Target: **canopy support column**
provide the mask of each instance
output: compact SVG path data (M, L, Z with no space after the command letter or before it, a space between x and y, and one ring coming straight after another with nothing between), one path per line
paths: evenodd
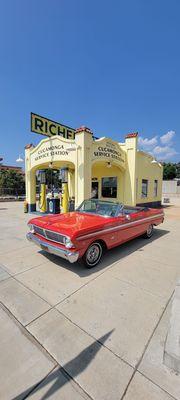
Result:
M77 146L76 155L75 178L75 195L76 207L80 205L85 199L91 198L91 157L91 151L93 139L92 136L92 132L88 128L84 127L79 127L76 131L75 141Z

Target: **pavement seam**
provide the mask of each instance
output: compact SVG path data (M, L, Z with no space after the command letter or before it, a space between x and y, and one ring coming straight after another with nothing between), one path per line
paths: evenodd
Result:
M77 324L68 317L61 311L56 308L56 306L53 307L47 310L39 316L37 317L33 320L28 323L29 324L24 325L25 328L28 328L35 322L49 312L53 310L57 311L60 314L70 322L78 328L87 335L93 339L97 342L103 347L107 350L111 352L112 354L130 367L134 369L134 366L129 363L118 355L119 354L114 353L111 349L104 344L103 344L95 337ZM28 332L30 332L29 329Z
M16 280L16 276L18 276L32 269L34 269L38 267L43 264L43 262L40 264L34 267L29 268L29 269L18 273L14 275L9 275L11 276L5 279L10 279L10 277L11 277L19 283L21 284L28 289L37 296L47 303L52 308L53 308L62 303L80 290L87 285L95 280L108 271L112 268L117 264L119 263L119 260L117 260L103 271L98 274L98 275L91 279L87 282L78 288L78 289L71 293L59 302L54 305L53 305L43 298L38 294L30 288L25 284L17 279ZM160 263L163 265L167 265L169 264ZM133 287L133 284L129 282L127 283L131 284ZM127 257L128 253L127 256L125 253L125 257ZM137 251L139 250L135 250L135 252ZM29 246L24 246L27 247ZM7 270L6 272L8 272ZM116 279L118 279L117 277ZM156 296L155 294L154 296Z
M153 293L146 289L145 289L137 284L124 279L122 279L116 276L112 275L113 278L118 280L119 281L120 281L134 287L139 289L143 291L145 293L151 295L151 296L156 298L162 300L164 299L165 301L165 296L163 296Z
M6 280L11 279L11 275L5 278L0 280L0 285L1 283L1 282L8 281Z
M17 273L15 276L11 276L6 279L8 279L11 277L15 279L20 284L25 287L33 293L40 298L50 306L50 309L49 309L26 325L25 326L21 324L13 314L7 309L10 314L16 319L18 323L22 325L23 328L27 331L25 327L29 325L51 310L52 309L54 309L64 316L64 317L68 319L68 317L61 312L56 308L57 305L62 303L70 297L76 293L84 287L93 281L98 278L103 274L109 271L115 265L121 261L117 260L103 271L93 278L81 286L75 291L69 295L61 301L53 306L50 304L35 292L25 285L22 282L15 278L16 275L20 275L30 269L33 269L43 264L39 264L38 266L32 267L25 271ZM127 388L128 388L136 372L140 373L143 375L138 369L143 357L155 331L156 330L167 307L172 296L171 296L168 301L167 305L163 311L161 316L158 321L157 325L154 329L152 334L149 339L146 345L141 358L140 359L130 380L127 386ZM113 353L116 357L120 358L123 362L128 364L130 367L134 369L134 367L130 364L129 364L114 353L108 348L96 339L91 335L81 328L79 326L69 319L71 323L72 323L87 334L88 335L97 341L102 346ZM53 358L50 353L46 350L34 336L28 331L28 335L29 333L43 349L44 348L46 352L50 355L51 358ZM145 376L147 379L164 391L162 388ZM60 364L58 364L52 369L54 369L59 365L60 367ZM165 265L170 265L164 263L160 263L160 264ZM136 249L134 253L138 253L138 249L137 251ZM123 257L123 258L128 256L128 254ZM125 392L124 393L122 398L124 398ZM81 387L82 386L79 387L85 392ZM167 392L171 397L173 396L171 395ZM43 381L46 377L41 380ZM75 382L77 386L77 382L75 381ZM144 256L142 253L142 257ZM48 375L50 374L49 372ZM174 397L173 398L176 400Z
M28 289L33 293L35 294L49 305L50 305L51 308L54 308L69 298L73 295L75 294L84 287L86 286L98 278L109 270L120 261L118 260L117 260L103 271L101 272L93 278L83 284L77 289L68 295L59 302L55 303L54 305L50 303L30 288L23 282L19 280L15 277L18 275L20 275L26 273L26 271L24 271L18 274L11 276L11 278L15 280L19 283L23 285L24 287ZM31 268L34 269L40 266L41 265Z
M38 294L30 288L24 284L24 283L17 279L15 278L17 277L13 276L11 278L21 285L23 286L31 292L42 300L50 306L51 309L53 307L52 304L51 304L46 300L43 298Z
M24 324L18 320L18 319L3 302L4 301L0 300L0 304L2 304L11 314L20 324L24 327L28 326L31 322L33 322L39 318L43 315L45 314L53 308L47 301L40 297L37 293L33 292L30 288L26 286L19 281L17 280L12 276L9 278L8 279L11 279L15 280L15 281L26 289L27 289L31 292L36 296L38 297L49 306L49 308L41 314L40 313L37 317L30 321L26 324ZM3 282L2 280L0 283L0 287L1 286L1 282ZM5 280L7 281L7 279Z
M22 274L27 272L29 270L34 269L38 267L43 264L43 262L40 264L27 270L20 272L14 275L9 275L18 282L19 282L25 287L35 294L53 308L62 303L76 293L85 286L86 286L93 281L98 278L102 275L108 271L116 265L121 260L117 260L108 267L103 271L98 274L98 275L91 279L87 282L78 288L78 289L71 293L59 302L54 305L53 305L44 299L39 295L23 283L17 279L16 280L16 276L18 276ZM139 251L139 246L133 253L133 254L138 251ZM128 254L126 254L126 250L125 249L125 254L123 258L128 256ZM26 246L22 248L29 247L30 246ZM166 264L162 263L165 265L168 265ZM6 278L9 279L9 278L10 277ZM8 272L7 270L6 272ZM152 241L151 242L152 244Z
M54 305L53 308L59 305L68 299L75 294L80 290L91 283L92 282L99 278L100 276L104 274L112 268L118 263L119 263L120 260L117 260L108 267L105 267L106 269L98 274L98 275L86 282L80 287L73 292L68 295L67 297L63 299L59 302Z
M57 306L61 304L79 291L83 288L89 284L94 281L102 275L104 274L112 268L117 264L119 263L119 260L117 260L103 271L98 274L98 275L86 282L81 286L73 292L71 293L59 302L54 305L50 304L35 292L23 283L17 279L16 278L15 276L11 277L13 278L19 283L20 283L25 287L44 301L49 305L50 305L50 309L47 310L43 313L31 321L27 324L24 326L26 327L30 326L32 324L41 317L43 316L51 310L54 309L56 310L76 326L89 336L97 341L99 341L97 339L86 331L60 311L56 308ZM130 367L134 369L136 368L111 350L106 346L100 342L99 342L102 346L111 352L112 354ZM157 298L162 298L158 296L151 293L147 291L147 293L152 295ZM137 286L129 282L125 282L127 283L135 287ZM119 278L117 278L113 276L113 278L117 279ZM164 310L165 310L167 306L166 305ZM19 274L23 274L23 271L22 273ZM140 290L142 290L141 287ZM161 317L159 320L160 321ZM144 351L143 354L144 356Z
M11 320L15 320L14 321L18 327L22 330L22 333L27 335L27 338L30 340L32 338L34 339L30 341L38 347L38 348L42 348L41 350L41 352L43 348L43 352L47 353L49 359L50 358L55 364L55 366L57 366L57 362L51 354L47 351L45 347L41 345L41 344L24 326L14 315L0 300L0 305L1 307L7 314Z
M125 360L120 357L120 356L116 354L109 348L102 343L95 337L88 332L86 331L64 314L62 312L55 308L55 306L49 310L43 314L43 315L54 309L56 311L71 323L78 328L88 336L92 339L96 341L102 348L104 348L111 353L123 363L129 367L133 370L134 370L134 366L133 366ZM65 370L66 374L67 372L69 377L70 376L75 382L77 384L82 388L74 378ZM27 327L31 326L32 323L33 325L34 320L27 325L25 326ZM38 340L35 336L31 333L32 336ZM84 389L82 390L87 394ZM41 343L42 347L44 346ZM40 318L38 316L38 318L36 320ZM50 354L52 353L47 352ZM90 399L92 399L91 396ZM30 332L32 331L27 331ZM57 359L56 361L58 362ZM88 395L89 397L89 394Z
M16 278L17 275L21 275L27 272L28 270L20 272L20 273L13 275L9 276L12 278L17 281L17 282L22 284L22 285L28 289L33 293L35 294L40 298L50 305L53 308L60 304L67 299L72 295L73 295L76 293L85 286L92 282L93 281L98 278L105 273L120 261L118 260L117 260L103 271L98 274L98 275L91 279L87 282L86 282L77 289L71 293L59 302L53 305L47 301L30 288L25 284ZM34 269L38 267L43 264L43 263L39 265L31 268L29 269Z
M26 273L27 270L19 273L15 275L10 275L6 280L11 278L12 279L13 279L19 284L23 286L46 303L51 307L46 311L28 323L29 324L22 325L25 326L25 327L37 320L38 318L47 313L51 309L55 309L56 307L57 306L62 303L66 300L70 298L71 296L75 294L84 287L86 286L95 280L108 271L115 265L120 261L118 260L117 260L103 271L101 272L93 278L86 282L77 289L71 293L59 302L53 305L46 300L34 291L28 286L23 282L16 278L17 275L21 275L25 273ZM30 268L33 269L34 269L40 266L39 264L38 266Z
M54 309L54 307L53 307L49 308L49 309L45 311L41 314L26 324L22 326L24 326L26 329L28 327L35 322L40 318L42 317L50 311Z
M60 367L63 372L68 376L70 381L72 380L82 391L83 392L88 396L90 400L94 400L93 399L81 386L64 368L61 364L58 363L58 362L49 352L37 339L31 332L26 329L23 325L12 313L0 300L0 305L2 308L8 315L11 319L12 320L16 320L14 321L17 325L22 331L23 335L24 334L26 333L27 337L31 342L32 343L38 347L43 353L47 354L47 357L50 358L51 361L53 361L54 365L53 369L36 385L36 387L40 385L44 380L55 368ZM27 398L34 389L34 387L31 392L27 393L29 394L25 396L23 400Z
M13 274L8 270L8 267L7 267L3 264L0 265L2 268L2 269L10 275L8 278L11 277L17 276L24 273L37 267L41 265L43 264L39 264L33 267L31 267L23 271Z
M16 274L10 275L13 276L17 276L24 273L28 271L36 268L42 265L43 264L45 263L43 262L39 264L29 268L23 271L15 273Z
M134 369L134 371L132 375L124 392L120 400L123 400L133 379L137 370L139 373L139 370L138 369L141 362L147 349L152 338L156 330L162 319L173 296L174 292L174 289L173 291L167 302L165 307L160 317L151 334L145 346L141 356L139 360ZM160 388L163 390L165 389Z
M68 320L70 322L91 338L101 345L102 348L103 346L106 350L111 352L115 357L119 359L128 366L132 368L133 370L134 368L134 366L133 366L127 361L122 358L117 354L115 353L108 347L91 334L77 324L68 317L61 311L57 309L55 309L55 310Z
M53 308L62 303L73 295L75 294L84 287L95 280L108 271L116 265L121 260L117 260L103 271L98 274L98 275L91 279L89 281L82 285L77 289L73 292L71 293L59 302L54 305L53 305L46 300L30 288L25 284L17 279L15 277L23 274L30 270L37 268L43 264L43 261L42 263L28 269L24 271L18 273L14 275L9 274L10 276L3 280L6 280L12 278L14 279L40 298ZM125 282L133 286L137 286L136 285L130 282L124 280L124 281ZM160 298L164 298L159 296L147 291L147 294L148 293ZM161 263L163 265L168 265L169 267L169 264ZM116 277L113 277L122 281L122 280ZM10 273L6 270L4 270L8 273ZM139 288L145 291L143 288ZM135 250L135 252L137 251L139 250Z
M151 259L152 261L162 265L168 266L169 268L169 263L161 262L162 261L157 261L157 259L153 258L152 258L151 254L150 256L142 254L140 250L137 250L134 252L138 251L137 252L139 251L140 252L143 258L144 257L146 259ZM177 268L178 266L179 265L171 264L173 268ZM163 247L162 250L163 252Z
M139 261L139 254L136 253L140 253L140 257L144 258L145 260L149 259L147 260L152 259L150 260L154 262L152 263L162 266L166 266L170 268L170 269L174 268L175 270L177 267L177 265L173 265L168 263L168 264L163 261L163 262L160 261L151 257L151 255L147 255L142 252L138 249L139 250L136 250L132 253L129 255L132 256L133 254L133 258L135 256ZM155 267L150 267L154 270L159 270ZM163 251L163 248L160 249Z
M34 391L36 389L42 384L55 369L59 367L60 371L65 378L66 378L67 382L71 383L72 380L75 384L75 385L79 387L81 391L89 398L87 399L94 400L77 382L67 373L61 365L57 363L57 364L43 379L39 382L38 383L22 400L26 400Z
M35 340L38 344L38 345L42 347L46 352L56 363L55 367L61 367L59 368L63 371L60 372L64 372L68 377L70 382L72 380L90 399L90 400L94 400L85 390L75 379L75 378L70 375L66 370L65 368L64 370L64 366L61 365L51 354L37 339L32 333L25 328L25 329L30 335L31 337L32 335L33 340Z
M102 275L104 274L112 268L117 264L118 264L121 259L119 261L119 259L113 263L108 267L106 267L106 269L98 274L97 276L91 279L79 288L70 294L65 298L60 301L61 302L56 303L53 307L54 307L62 303L76 293L81 289L98 278ZM163 265L168 265L170 264L160 263ZM125 256L123 258L128 256L128 254L125 254ZM133 254L137 251L136 249L134 253L133 251ZM158 297L155 295L154 295L154 296ZM177 266L176 267L177 269Z
M21 399L24 400L28 398L33 392L35 390L39 387L37 386L40 386L43 381L57 368L57 365L55 365L51 371L47 374L46 374L44 378L43 378L30 390L28 394L24 395L26 396Z
M26 245L17 249L11 250L13 251L11 252L16 251L23 249L30 246ZM8 251L0 251L0 256L3 254L10 254L10 252Z
M155 382L150 378L143 373L139 370L135 371L138 372L140 374L145 378L155 385L157 387L163 391L167 394L174 400L179 400L179 399L175 397L166 390L160 386L160 385Z

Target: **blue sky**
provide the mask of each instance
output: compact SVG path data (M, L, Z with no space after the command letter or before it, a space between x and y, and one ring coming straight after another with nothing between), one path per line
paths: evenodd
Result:
M180 36L180 26L179 22L180 8L180 0L130 0L122 1L90 0L0 0L0 156L4 156L4 163L14 164L19 153L23 153L25 144L33 142L35 145L40 140L40 136L30 132L30 111L34 112L76 128L83 124L90 127L96 136L107 136L119 141L124 141L124 136L129 132L138 131L140 136L140 148L149 151L161 160L180 161L180 54L179 50Z

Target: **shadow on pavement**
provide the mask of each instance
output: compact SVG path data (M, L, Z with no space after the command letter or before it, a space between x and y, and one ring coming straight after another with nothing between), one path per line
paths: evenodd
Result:
M47 391L43 396L42 394L41 400L48 399L50 397L63 386L73 379L77 376L84 371L91 362L100 349L102 344L107 340L114 330L113 329L101 337L97 340L96 340L89 346L85 349L76 357L70 361L62 367L56 369L52 372L35 386L34 385L30 387L12 399L13 400L20 400L27 399L31 394L35 394L41 389L52 383L51 387ZM67 376L66 371L68 374Z
M81 277L89 276L100 271L114 263L126 257L134 252L139 250L143 251L143 250L146 245L155 241L159 238L169 233L169 230L159 229L155 228L153 236L149 239L146 239L139 237L130 241L120 245L110 250L106 251L105 255L100 263L95 267L91 269L86 268L81 262L77 262L73 264L71 264L67 261L59 257L45 252L41 250L39 252L45 256L45 258L57 265L68 270L70 270Z

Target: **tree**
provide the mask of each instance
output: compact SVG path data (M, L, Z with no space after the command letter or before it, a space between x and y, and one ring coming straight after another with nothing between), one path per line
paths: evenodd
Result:
M16 195L21 195L25 193L25 185L24 176L20 173L14 170L0 170L0 187L1 193Z
M62 182L59 174L59 170L50 169L46 169L45 171L46 179L46 183L48 187L51 191L52 187L55 187L57 189L61 188L62 184ZM38 186L39 179L39 175L37 178L37 184Z
M163 166L163 179L166 180L171 180L175 178L176 178L176 166L174 164L170 163L164 163Z
M179 161L176 165L176 178L180 179L180 163Z

